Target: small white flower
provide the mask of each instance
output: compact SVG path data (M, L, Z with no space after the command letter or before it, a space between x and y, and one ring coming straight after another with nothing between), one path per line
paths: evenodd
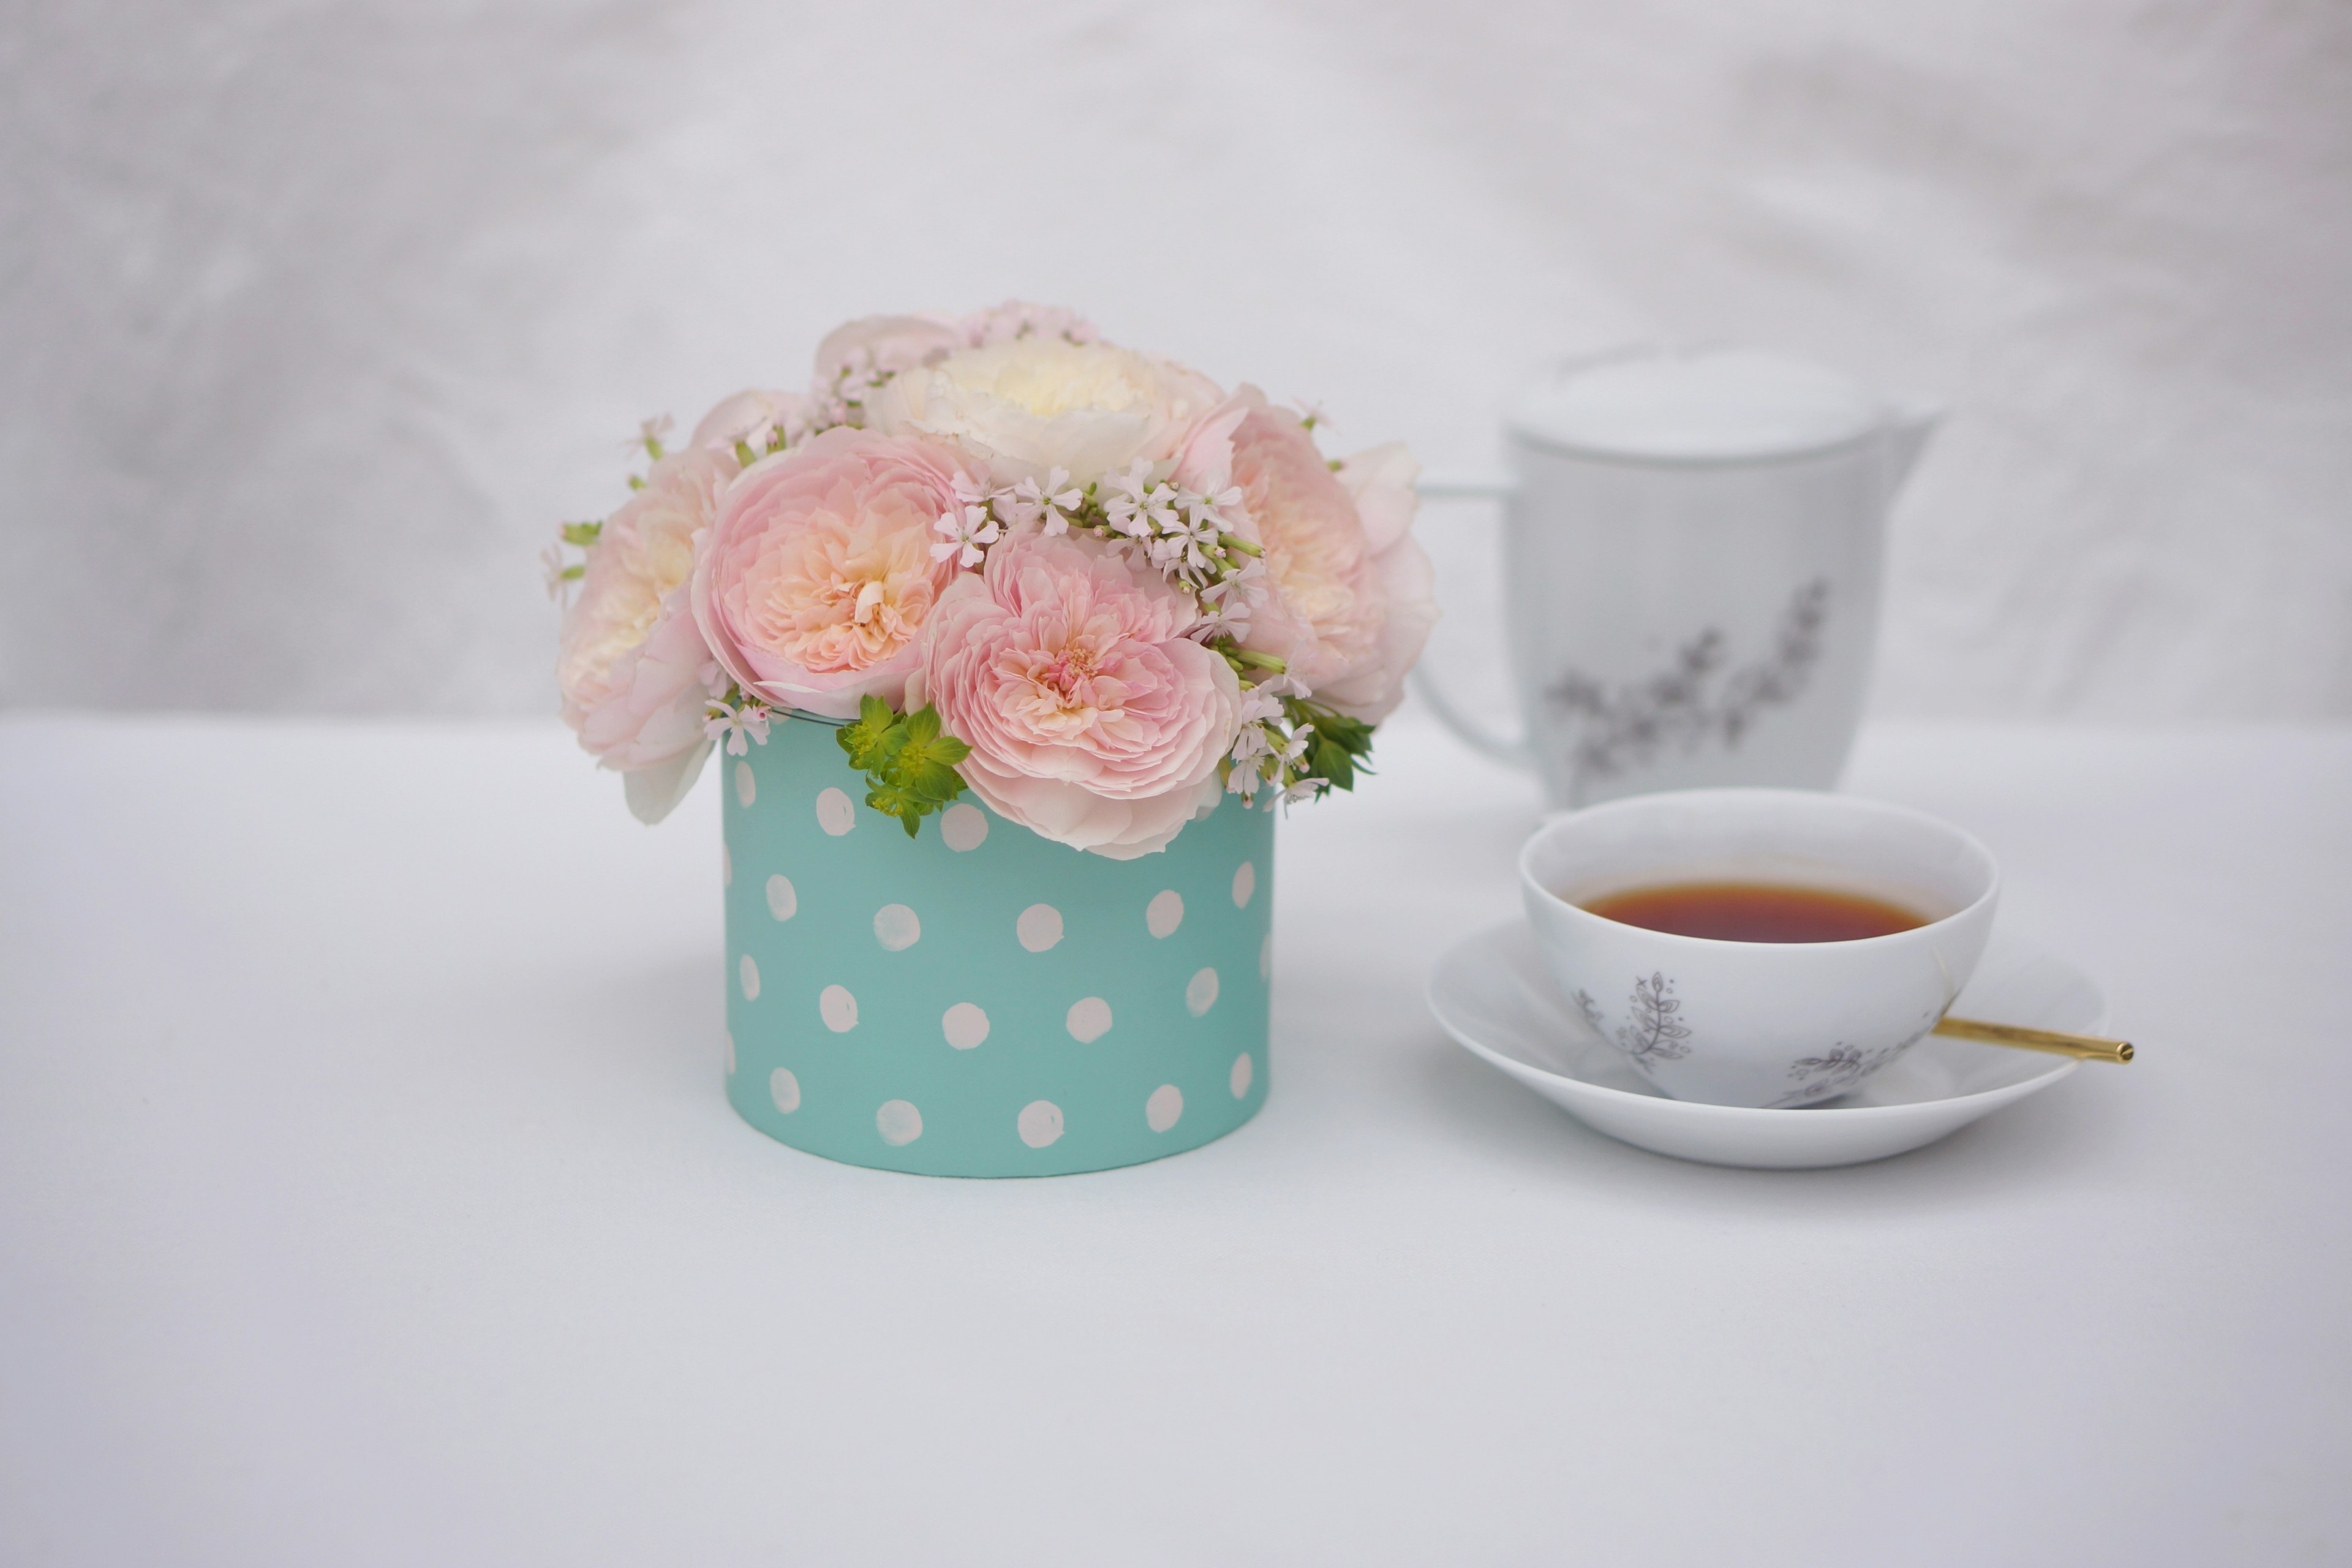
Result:
M1137 457L1125 472L1107 472L1101 479L1099 489L1103 509L1114 531L1131 538L1147 538L1152 531L1145 510L1150 489L1149 460Z
M1247 726L1260 724L1266 721L1281 718L1283 710L1278 695L1268 690L1266 684L1244 687L1239 712L1242 724Z
M663 453L663 443L673 428L674 423L670 416L666 414L641 420L636 443L657 459Z
M1256 746L1245 748L1242 742L1237 742L1226 783L1227 793L1241 795L1245 802L1254 802L1257 795L1271 782L1267 776L1268 765L1263 745L1264 736L1254 730L1244 730L1244 739L1255 734L1258 741Z
M1237 643L1246 639L1250 629L1246 607L1235 602L1209 602L1204 595L1198 620L1184 633L1186 637L1204 644L1221 636L1228 637Z
M1244 496L1238 486L1230 488L1213 496L1189 491L1180 491L1180 501L1196 526L1211 523L1221 530L1224 524L1224 510L1243 506Z
M1210 552L1219 550L1223 528L1215 506L1209 499L1191 491L1175 491L1170 507L1152 515L1168 547L1154 553L1172 569L1180 569L1193 578L1202 578L1213 569Z
M1066 533L1070 521L1066 512L1077 509L1085 500L1082 490L1067 485L1070 476L1066 469L1054 466L1042 487L1034 478L1026 478L1011 489L995 492L995 508L1008 526L1018 527L1042 520L1045 537L1058 537Z
M737 756L747 755L750 742L766 742L773 712L762 704L747 699L740 706L719 701L711 702L704 728L706 736L713 741L724 741L727 753Z
M1185 526L1177 509L1178 493L1173 487L1163 482L1155 486L1142 500L1142 506L1155 531L1164 534L1180 534Z
M1001 539L1003 531L986 505L968 503L956 511L942 514L933 526L944 542L931 546L930 554L935 561L959 554L959 565L967 569L980 563L984 547Z
M1236 605L1243 615L1254 611L1266 603L1269 592L1265 580L1265 569L1262 560L1244 556L1241 564L1204 591L1203 597L1216 603Z

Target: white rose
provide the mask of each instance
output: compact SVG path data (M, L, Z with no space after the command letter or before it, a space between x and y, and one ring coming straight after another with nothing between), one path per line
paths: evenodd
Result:
M1032 336L951 353L927 368L901 373L866 405L867 426L890 434L920 434L954 441L987 465L998 484L1045 479L1058 466L1082 485L1139 457L1156 463L1171 458L1191 424L1223 400L1220 389L1198 374L1166 361L1100 342L1076 344L1057 337Z

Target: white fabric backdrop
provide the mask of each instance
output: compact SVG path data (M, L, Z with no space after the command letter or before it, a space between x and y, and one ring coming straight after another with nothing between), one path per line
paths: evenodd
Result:
M757 382L796 384L821 331L850 314L1028 297L1078 304L1115 337L1329 405L1347 439L1406 436L1434 466L1484 462L1511 381L1553 354L1646 335L1742 338L1816 356L1958 410L1897 517L1880 709L1920 715L2352 716L2352 12L2336 4L2010 0L1951 8L1823 1L1024 7L905 0L887 5L139 0L19 4L0 23L0 703L477 711L548 709L551 631L532 559L558 518L600 514L616 500L634 422ZM1471 658L1472 575L1455 569L1448 653Z

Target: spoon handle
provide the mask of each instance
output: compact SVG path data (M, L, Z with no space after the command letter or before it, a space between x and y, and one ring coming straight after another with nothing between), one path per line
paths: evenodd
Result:
M2084 1059L2122 1064L2134 1060L2135 1048L2128 1041L1979 1021L1946 1016L1932 1032L1980 1042L2053 1053Z

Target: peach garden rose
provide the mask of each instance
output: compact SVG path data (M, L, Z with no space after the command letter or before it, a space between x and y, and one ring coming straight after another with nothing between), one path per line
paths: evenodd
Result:
M922 655L920 637L940 596L959 570L953 556L934 553L939 521L963 510L956 484L964 472L952 454L936 446L839 426L753 464L731 485L702 545L691 591L694 615L717 662L745 691L769 704L843 719L857 714L860 698L872 693L897 707Z
M1400 443L1374 448L1342 461L1335 473L1297 416L1269 405L1256 389L1247 387L1191 431L1177 463L1176 477L1197 491L1236 491L1232 510L1241 531L1261 547L1269 598L1254 616L1244 647L1284 660L1291 676L1323 702L1369 723L1385 718L1402 701L1404 675L1417 658L1436 618L1432 564L1409 532L1416 504L1412 483L1419 470Z
M971 748L960 771L975 794L999 815L1062 843L1124 860L1161 848L1222 794L1219 765L1235 740L1241 688L1228 660L1184 637L1195 619L1193 601L1151 569L1118 557L1104 540L1075 533L1055 539L1024 530L990 551L983 572L959 579L940 601L923 667L906 694L908 706L935 705L946 730Z

